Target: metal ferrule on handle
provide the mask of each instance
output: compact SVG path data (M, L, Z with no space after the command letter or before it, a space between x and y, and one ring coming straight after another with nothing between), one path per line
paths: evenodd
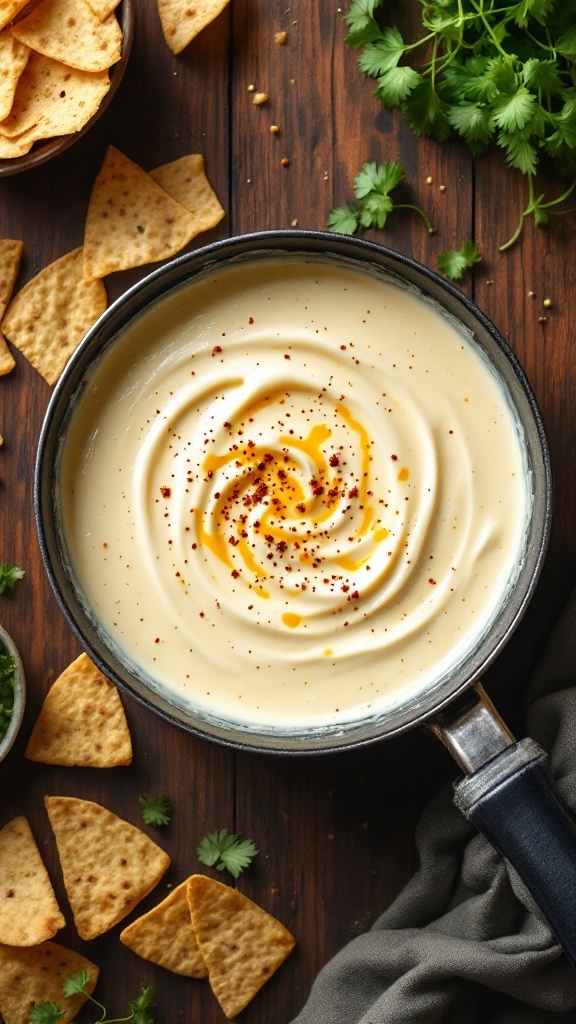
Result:
M454 784L454 802L462 812L510 862L526 885L572 964L576 967L576 819L557 794L547 767L547 754L532 739L517 742L502 721L481 686L476 686L459 705L453 705L429 725L451 752L466 775Z

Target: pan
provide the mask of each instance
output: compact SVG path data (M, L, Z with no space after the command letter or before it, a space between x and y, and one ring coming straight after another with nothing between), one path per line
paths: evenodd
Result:
M576 826L553 789L543 750L528 737L517 742L484 692L480 679L517 626L533 594L547 548L552 516L552 476L548 449L536 401L520 365L492 323L457 288L412 259L370 242L317 232L279 231L253 234L214 243L175 260L151 274L114 303L88 333L55 387L39 440L35 479L35 513L43 562L60 606L77 638L104 673L150 711L189 733L242 750L309 755L375 743L419 725L429 727L451 752L463 773L453 788L456 805L517 869L572 963L576 965ZM436 643L445 622L460 622L454 591L464 603L467 594L426 568L428 591L415 605L429 609L427 625L397 639L392 668L382 661L382 690L374 701L364 697L349 710L333 707L330 714L310 703L310 711L260 713L257 702L244 714L232 693L219 705L195 697L207 684L195 677L179 693L165 685L161 670L162 636L146 665L123 641L123 629L113 630L110 609L115 603L89 593L78 565L91 542L87 533L75 547L71 540L77 509L70 513L68 469L82 428L90 441L83 449L83 467L91 466L95 440L105 428L99 417L81 419L87 400L115 385L118 364L107 362L172 324L171 352L187 367L186 406L175 411L173 389L151 414L150 444L155 451L170 431L176 448L198 425L187 418L191 408L206 434L202 458L192 440L182 494L197 486L220 512L244 501L244 521L253 516L268 560L257 581L276 579L272 565L285 565L285 525L274 519L264 448L256 461L241 430L225 456L212 454L215 437L202 416L193 366L204 366L215 400L228 400L213 370L222 364L240 387L255 437L262 409L268 414L273 379L285 384L289 410L293 395L305 395L315 415L313 392L327 393L344 365L342 394L331 399L331 427L295 436L287 418L273 424L285 465L277 477L304 519L309 501L322 500L324 511L314 519L320 531L345 490L329 489L322 471L345 474L341 463L355 461L359 489L373 459L398 508L364 490L359 545L369 536L384 559L382 577L389 588L394 572L404 572L420 526L426 542L445 502L456 534L473 517L480 499L467 499L461 478L481 479L484 466L505 463L501 433L492 424L488 399L471 395L480 378L498 389L521 461L509 474L522 489L523 510L506 508L501 522L516 525L507 557L487 580L494 544L486 533L477 541L464 531L460 550L466 558L473 548L489 603L463 627L464 639L451 640L425 672L425 644ZM189 519L204 543L208 573L187 581L171 554L177 585L187 598L173 614L190 629L190 647L206 648L226 686L235 685L240 654L231 652L233 633L202 634L207 617L199 604L218 576L222 607L237 590L236 547L251 566L241 531L230 538L211 535L207 520L191 506ZM175 484L119 450L118 465L103 463L100 489L87 500L95 531L115 472L135 478L147 479L155 496L132 511L152 532L172 523ZM327 693L338 679L332 647L343 644L349 622L340 614L347 573L330 572L322 579L323 601L335 624L314 638L325 656L320 674ZM454 387L447 408L480 412L467 433L479 446L455 473L457 433L440 415L444 382ZM389 619L376 617L357 651L346 649L350 677L369 681ZM414 328L429 355L421 398L416 397L410 376L416 356L406 338L405 301L424 311L425 325ZM284 618L291 640L288 675L308 686L298 664L302 650L300 615ZM282 306L270 317L279 281L288 288L287 306L306 308L296 333L284 329ZM413 438L422 409L426 405L446 456ZM369 306L351 327L348 308L356 303L358 274L372 291ZM433 366L435 326L441 323L458 343ZM417 480L429 481L433 466L438 494L425 512L419 504ZM210 311L210 288L221 296L234 330L225 330ZM260 304L252 317L236 284L254 280ZM265 705L286 681L269 671L258 698ZM253 577L236 616L244 624L255 611ZM354 388L371 345L378 351L366 375L368 398ZM408 522L393 556L388 513ZM395 686L410 658L421 668L415 685ZM391 399L385 381L395 380L401 353L408 380ZM135 410L140 400L140 377L120 387ZM312 494L299 492L294 476L308 465ZM229 466L236 466L253 491L235 491ZM121 583L133 606L141 599L133 575ZM408 435L406 467L396 424L403 418ZM160 568L150 564L151 577L162 594L165 583ZM346 296L322 290L335 275ZM405 338L383 369L393 337ZM315 553L298 551L298 563L314 564ZM352 507L358 487L347 487L345 511ZM475 363L470 372L460 367L460 350ZM238 341L250 324L252 350ZM213 487L224 466L224 497ZM109 455L116 457L119 436L113 429ZM371 557L361 555L353 566L370 569ZM195 350L187 350L183 337L192 328ZM411 525L404 512L416 502L418 512ZM371 609L379 603L373 586L367 588ZM342 425L355 440L348 455ZM364 334L369 339L361 353L353 345ZM223 414L218 429L235 430ZM337 615L330 604L337 589L340 602ZM321 352L322 388L314 359ZM354 611L358 590L345 595ZM181 608L194 609L195 626ZM327 323L340 344L326 338ZM259 518L276 524L266 533ZM372 435L358 421L368 416Z

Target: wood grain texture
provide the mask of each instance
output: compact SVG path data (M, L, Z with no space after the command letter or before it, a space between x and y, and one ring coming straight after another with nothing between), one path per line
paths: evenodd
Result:
M425 207L438 231L429 237L416 214L392 216L385 232L369 236L435 267L436 254L469 238L477 239L485 260L463 284L503 333L525 367L541 405L556 476L556 517L548 562L528 615L487 677L489 690L517 728L519 701L529 671L573 583L576 556L574 455L576 446L576 256L573 218L557 219L546 232L527 225L521 245L502 255L497 246L513 231L524 200L522 179L509 171L498 153L474 162L463 146L415 139L400 116L383 111L342 40L345 28L338 4L308 0L236 0L177 58L164 43L153 0L140 0L130 65L114 101L91 133L50 164L0 183L0 235L25 241L20 286L53 259L80 244L91 184L109 143L148 169L191 151L204 153L207 173L228 215L214 231L195 239L190 248L240 232L289 227L323 229L328 209L351 198L353 177L365 160L400 160L406 171L405 197ZM46 689L79 649L53 598L41 563L33 517L33 474L36 443L51 390L17 353L17 369L0 382L0 556L26 568L26 578L13 593L0 597L0 619L20 647L28 678L29 695L24 726L16 748L0 767L1 825L19 813L28 814L67 918L71 920L42 799L45 792L95 799L136 824L140 822L138 794L168 792L177 808L168 831L153 834L174 860L167 877L131 917L151 906L199 866L194 851L203 834L224 825L254 839L261 853L238 887L293 930L298 948L242 1015L247 1024L287 1024L300 1008L319 967L347 941L370 926L411 875L415 867L414 828L419 812L438 785L457 775L445 751L426 733L412 733L376 747L306 759L234 753L175 731L124 699L136 753L131 767L99 772L26 763L22 751ZM177 977L141 961L118 941L118 928L93 942L83 944L70 926L58 937L102 966L98 997L120 1016L142 983L157 987L158 1021L217 1024L224 1019L206 984ZM111 276L105 283L112 300L153 267ZM418 4L396 5L404 27L415 29ZM254 107L248 86L268 93L268 103ZM289 33L284 46L273 39L281 29ZM554 302L547 312L541 305L546 296Z

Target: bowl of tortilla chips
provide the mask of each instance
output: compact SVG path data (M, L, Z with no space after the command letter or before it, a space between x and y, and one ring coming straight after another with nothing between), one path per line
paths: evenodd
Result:
M0 763L4 759L13 745L20 728L23 718L25 702L25 677L22 662L18 651L12 639L0 625ZM4 731L3 724L7 721L7 726Z
M108 106L119 85L128 61L134 34L134 0L6 0L0 6L0 65L2 72L0 83L0 178L38 166L66 149L86 133Z

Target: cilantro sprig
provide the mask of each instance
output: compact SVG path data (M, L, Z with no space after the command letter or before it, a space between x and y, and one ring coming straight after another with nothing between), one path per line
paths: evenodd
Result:
M227 870L234 878L238 878L241 872L250 865L253 859L259 852L252 840L240 840L237 835L229 833L226 827L204 837L197 848L197 855L200 862L207 866L214 867L220 871Z
M465 270L471 268L482 259L482 255L476 243L469 241L464 241L459 250L447 250L439 254L437 258L437 267L444 275L452 280L457 281L461 279Z
M13 589L16 583L24 577L25 573L22 569L9 563L0 563L0 594L2 594L8 589Z
M454 135L461 137L476 156L493 144L504 150L508 164L528 177L528 201L513 235L500 249L506 249L518 239L527 216L533 215L536 226L545 225L551 213L569 212L561 208L576 187L576 33L573 4L544 0L514 0L508 3L491 0L420 0L422 35L414 42L406 42L396 25L384 25L375 15L384 0L353 0L345 19L349 30L344 42L359 50L359 68L376 82L374 94L387 108L401 108L415 134L430 136L441 142ZM545 199L534 186L534 178L544 157L569 184L555 198Z
M83 969L63 981L62 989L65 997L69 998L79 994L83 995L100 1010L100 1015L95 1024L154 1024L154 1019L150 1012L156 1005L155 996L155 991L153 987L142 987L140 995L137 999L129 1001L130 1015L114 1018L108 1016L108 1010L85 990L92 976ZM56 1002L47 1000L40 1003L32 1008L28 1024L58 1024L59 1020L65 1013Z
M142 815L144 822L148 825L155 827L167 826L170 822L174 808L172 803L168 797L164 794L160 794L154 797L152 796L140 796L139 800L142 810Z
M381 165L374 161L364 163L354 180L355 204L349 203L334 209L328 214L327 223L329 230L353 236L359 229L376 228L383 229L389 216L394 211L402 209L415 211L422 217L429 233L433 234L435 230L425 212L414 204L396 201L390 194L404 180L404 170L401 164L393 161Z

